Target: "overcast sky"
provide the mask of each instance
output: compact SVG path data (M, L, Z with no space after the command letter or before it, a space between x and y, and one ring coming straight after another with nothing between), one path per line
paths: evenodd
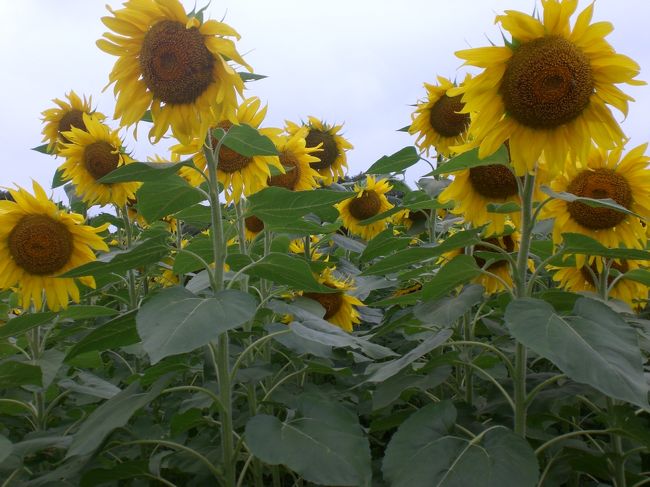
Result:
M532 0L330 0L213 0L207 11L209 19L224 19L243 36L237 47L256 72L270 77L248 84L247 96L259 96L269 107L265 126L282 126L285 119L297 121L311 115L336 123L344 123L344 134L355 147L348 155L351 173L359 173L384 154L390 154L413 142L413 137L395 130L410 123L411 105L424 96L423 81L434 83L437 75L462 79L466 71L454 54L456 50L502 42L500 32L494 24L494 16L509 8L531 13L536 1ZM0 146L4 149L0 185L29 185L32 177L48 188L56 166L63 161L29 150L42 143L40 112L53 106L51 99L62 98L71 88L79 94L92 95L96 108L112 118L114 103L112 88L102 92L116 58L99 50L94 43L106 29L99 18L108 14L103 0L0 0L0 60L2 68L0 98ZM641 65L641 78L650 82L650 3L646 0L596 0L595 19L613 21L616 30L607 38L617 51L634 58ZM634 145L650 140L650 87L622 87L636 99L622 127ZM143 123L137 144L128 133L123 135L138 161L154 154L166 155L166 143L150 146L145 137L147 130ZM411 181L427 171L424 164L409 171ZM121 2L108 0L112 8L120 8ZM191 11L194 1L184 0L185 7ZM589 3L580 1L580 10Z

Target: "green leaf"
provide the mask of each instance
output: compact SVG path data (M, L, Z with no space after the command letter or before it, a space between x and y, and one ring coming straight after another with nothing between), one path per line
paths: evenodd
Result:
M82 487L94 487L117 480L125 480L143 476L150 477L147 461L141 460L133 460L112 464L109 469L97 468L89 470L82 475L80 485Z
M415 247L406 249L389 256L370 266L363 271L361 275L384 275L393 272L403 270L410 265L423 262L439 256L445 252L475 244L481 241L478 235L481 229L473 229L456 233L448 238L440 244L432 247Z
M621 205L617 203L611 198L596 199L592 198L582 197L566 192L555 192L549 186L542 185L540 189L545 193L554 198L570 202L578 202L591 207L599 207L611 209L619 212L637 217L642 219L644 218Z
M23 363L12 361L8 361L0 364L0 389L7 389L17 387L24 385L31 385L42 386L42 372L40 367Z
M410 147L405 147L390 156L383 156L366 170L366 173L371 174L385 174L395 172L401 172L418 162L420 158L415 147L409 146Z
M404 238L393 236L393 229L387 229L379 234L368 242L360 257L360 262L367 262L373 259L391 254L396 251L402 250L409 246L410 238Z
M272 252L250 266L245 272L248 275L259 278L271 280L277 284L291 286L293 289L311 292L328 293L335 292L335 290L319 283L314 277L314 275L308 263L303 259L299 257L286 254Z
M136 311L130 311L94 329L71 348L68 352L65 359L66 362L76 356L85 353L95 351L102 351L121 347L131 345L139 341L139 336L136 329L135 316Z
M204 200L204 195L182 178L176 175L171 175L159 180L145 182L139 189L136 194L138 202L138 210L149 223L150 223L189 207Z
M144 114L142 116L140 120L146 122L153 123L153 119L152 115L151 110L146 110Z
M350 412L340 404L326 401L322 398L303 397L298 408L298 415L283 422L273 416L262 414L255 416L248 421L245 432L246 443L254 455L265 463L272 465L284 464L307 481L322 485L335 486L370 486L371 478L371 460L369 444L358 422L357 415Z
M203 227L209 226L211 222L211 210L209 206L200 204L196 204L181 210L175 213L174 216L178 219L188 224Z
M404 391L415 389L422 391L427 391L436 387L446 381L451 374L452 370L451 366L445 365L436 367L429 373L425 375L417 374L407 370L400 373L388 379L377 385L372 395L372 409L375 411L390 405L399 398Z
M236 328L247 322L255 315L257 304L254 298L248 294L233 290L220 291L210 298L200 298L183 288L175 287L161 291L143 304L136 316L137 329L142 341L142 346L149 356L153 365L166 357L192 351L209 343L228 330Z
M463 153L438 166L435 170L426 175L433 175L446 174L456 172L474 167L496 164L508 165L509 161L509 155L506 147L503 144L497 151L483 159L478 158L478 148L473 149Z
M650 260L650 252L638 249L616 248L608 248L597 241L585 235L577 233L562 233L563 245L567 253L599 256L617 259L617 258L643 260Z
M623 279L630 280L641 283L647 286L650 286L650 271L646 269L639 268L627 272L624 274Z
M244 156L251 157L258 155L263 156L270 156L279 154L271 139L263 135L254 128L246 124L232 125L228 130L223 140L223 145ZM218 141L223 132L222 128L213 132L213 134Z
M483 287L479 285L468 285L456 296L445 297L434 301L427 300L420 303L414 308L413 313L417 319L426 324L433 324L446 327L453 326L460 317L474 306L483 300Z
M181 167L187 166L192 164L191 160L174 163L144 162L135 162L120 166L98 180L98 182L106 184L125 182L132 182L136 181L141 182L155 182L175 174L179 171Z
M244 82L260 80L266 78L268 76L255 73L243 72L237 72L240 77Z
M48 144L43 144L32 148L31 150L33 150L40 153L47 154L53 154L53 152L49 151L48 150Z
M165 386L165 382L161 380L147 392L143 392L138 382L133 383L93 411L84 421L75 435L66 455L66 458L88 455L95 451L109 434L115 429L126 425L135 412L142 408L158 396Z
M285 218L265 217L264 224L266 229L275 233L284 233L304 236L324 234L328 234L337 231L340 227L340 223L335 222L328 224L322 224L300 217L289 220Z
M4 436L0 434L0 465L8 457L10 456L13 450L13 444Z
M59 312L59 317L68 319L79 320L100 317L113 316L120 312L116 310L105 306L93 305L74 305L76 306L71 306L66 309Z
M447 341L454 332L450 329L445 329L433 334L407 353L403 354L400 358L391 361L378 364L372 364L366 369L366 374L370 374L366 380L368 382L381 382L395 375L412 363L441 345Z
M120 393L121 389L113 384L90 373L82 371L78 371L75 377L76 381L71 378L66 378L58 382L59 387L78 393L92 396L103 399L110 399Z
M204 268L203 263L192 254L196 254L209 264L214 262L213 250L212 245L212 239L204 235L199 235L194 238L187 246L179 251L174 260L173 269L174 273L186 273L195 271Z
M495 426L471 441L456 435L451 435L456 418L456 411L448 400L419 409L403 422L390 440L383 462L384 477L392 487L462 487L478 485L485 487L534 487L538 479L538 465L533 451L525 440L502 426Z
M334 204L354 196L352 192L320 189L312 191L293 191L280 187L268 187L250 196L247 214L256 216L264 221L268 218L278 221L282 220L287 221L303 216L309 213L316 213L320 210L331 208Z
M570 378L577 382L587 384L611 397L624 400L644 408L648 407L648 387L643 372L643 360L639 347L636 332L620 316L603 303L585 298L578 299L571 316L559 316L547 302L530 298L521 298L511 302L506 309L505 318L508 327L515 338L534 351L552 362Z
M63 179L63 175L64 171L60 168L57 168L53 177L53 179L51 185L52 189L57 188L62 186L67 182Z
M35 327L49 323L57 314L53 312L44 312L40 313L26 313L19 316L8 321L2 326L0 326L0 339L2 339L13 336L17 336Z
M487 211L490 213L506 214L520 212L521 208L519 204L515 202L509 202L500 204L492 203L488 203L487 207Z
M61 277L72 277L105 275L113 273L121 274L130 269L141 267L158 262L162 258L168 253L168 248L157 238L152 238L135 243L129 250L115 250L99 256L97 260L75 268L62 275Z
M449 262L439 269L433 278L425 284L422 290L423 296L426 300L431 300L440 298L457 287L469 281L480 274L480 270L472 256L462 254L455 257Z

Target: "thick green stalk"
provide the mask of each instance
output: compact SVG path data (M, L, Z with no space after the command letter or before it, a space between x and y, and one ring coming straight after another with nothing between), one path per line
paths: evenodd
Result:
M471 406L473 402L473 374L470 366L466 365L464 373L465 389L465 402ZM467 311L463 317L463 324L464 340L468 342L473 341L472 321L468 312ZM471 362L472 358L470 349L468 349L466 361Z
M133 268L127 271L129 298L129 309L132 310L137 308L137 303L138 299L135 275ZM121 209L122 216L124 224L124 229L126 240L126 250L130 249L132 245L132 229L131 222L128 216L128 210L125 204Z

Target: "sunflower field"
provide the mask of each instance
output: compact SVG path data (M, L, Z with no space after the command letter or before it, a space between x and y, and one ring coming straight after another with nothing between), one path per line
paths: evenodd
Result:
M35 148L52 162L53 188L64 187L69 203L54 202L42 186L5 188L0 198L0 487L38 486L403 487L650 487L650 325L648 300L650 287L650 157L645 144L632 148L618 119L627 114L631 100L624 85L642 85L638 65L607 42L612 24L592 21L594 3L578 12L577 0L543 0L533 15L509 9L495 18L504 35L500 43L458 51L459 80L429 79L406 127L413 144L378 158L363 174L349 175L347 155L353 148L343 127L309 114L276 128L265 124L267 107L249 82L262 79L237 50L238 31L200 9L187 12L178 0L128 0L101 19L107 30L96 45L116 62L107 77L115 96L112 118L96 109L89 94L65 93L42 112L44 144ZM166 155L143 161L122 144L127 130L152 143L174 141ZM404 172L423 160L430 168L413 184Z

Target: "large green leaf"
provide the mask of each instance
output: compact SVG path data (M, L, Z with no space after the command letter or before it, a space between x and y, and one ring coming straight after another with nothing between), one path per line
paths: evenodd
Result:
M306 396L300 401L296 416L283 422L276 417L264 414L255 416L248 421L245 432L246 443L253 454L267 464L276 465L282 464L294 471L307 481L322 485L335 486L370 486L371 478L371 460L369 444L358 422L357 415L353 414L340 404L326 401L320 398Z
M181 167L187 166L191 164L191 160L175 163L141 162L136 162L120 166L101 178L98 182L106 184L137 181L142 182L150 181L155 182L177 173Z
M131 269L155 263L157 262L168 253L168 248L157 238L152 238L135 243L129 250L115 250L99 256L97 260L75 268L62 275L62 277L76 277L92 275L94 276L112 274L112 273L121 274Z
M176 175L172 175L160 179L145 182L139 189L136 194L138 205L138 211L150 223L189 207L204 200L205 196L181 177Z
M418 162L420 158L415 147L409 146L410 147L405 147L390 156L383 156L366 170L366 173L371 174L385 174L395 172L401 172Z
M85 419L76 433L66 455L66 458L91 454L101 445L104 440L114 429L125 426L135 412L146 405L158 396L165 386L166 382L162 380L146 392L142 391L139 383L135 382L101 405L96 409Z
M136 311L130 311L94 329L74 345L68 352L65 359L67 361L78 355L89 352L113 349L133 344L139 342L139 337L136 328L135 317Z
M8 361L0 364L0 389L7 389L24 385L30 385L43 386L43 375L40 367L19 362L12 361Z
M59 317L76 320L80 320L99 317L112 316L117 314L120 312L110 307L95 305L74 305L76 306L71 306L59 312Z
M116 463L107 468L94 468L85 472L81 479L80 487L95 487L100 485L107 484L112 481L132 479L138 477L151 477L148 467L148 462L144 460L133 460Z
M390 440L383 462L384 477L392 487L463 487L472 486L493 487L534 487L538 478L538 466L534 453L526 441L504 427L496 426L473 440L469 440L452 434L457 412L448 400L419 409L403 422Z
M497 151L483 159L478 158L478 148L470 150L452 158L448 161L440 165L433 171L426 176L433 175L446 174L456 172L474 167L496 164L508 164L509 160L509 155L506 147L503 144Z
M582 197L566 192L555 192L549 186L541 185L541 191L554 198L569 202L577 202L592 207L608 208L622 213L642 218L642 217L621 205L617 203L611 198L595 199L594 198Z
M233 125L229 128L223 141L223 145L244 156L249 157L260 155L277 155L278 152L271 139L263 135L254 128L246 124ZM218 140L223 133L223 130L217 128L213 133Z
M257 303L251 295L234 290L221 291L209 298L200 298L183 288L175 287L160 292L147 301L139 310L136 317L137 329L142 341L142 346L149 356L153 365L165 357L192 351L211 342L224 332L238 327L251 319L255 314Z
M33 328L49 323L57 314L53 312L43 312L41 313L26 313L9 320L2 326L0 326L0 339L2 339L13 336L17 336Z
M199 257L209 264L214 262L212 239L205 235L198 235L191 240L189 244L178 252L174 260L173 269L174 273L186 273L194 271L204 268L203 263L195 255Z
M454 289L458 286L467 282L480 274L480 270L473 256L462 254L455 257L449 262L439 269L433 278L423 286L422 292L425 299L430 300L438 299Z
M426 324L434 324L440 326L453 326L460 317L483 299L483 287L479 285L468 285L456 296L445 297L434 301L429 300L422 302L415 307L413 311L416 318Z
M576 303L571 316L560 316L551 305L538 299L524 298L512 301L506 309L505 318L508 327L515 338L538 354L550 360L570 378L578 382L587 384L612 397L624 400L642 407L648 407L648 387L643 372L643 361L635 330L605 304L586 298L580 298Z
M609 248L597 241L585 235L577 233L562 233L563 245L567 253L599 256L616 259L625 259L650 260L650 252L639 249L615 248Z
M404 250L409 244L411 238L404 238L393 236L393 229L387 229L379 234L369 241L366 247L363 251L360 257L361 262L367 262L375 258L389 255L396 251Z
M264 221L267 217L276 220L289 220L303 216L309 213L317 213L321 210L326 209L339 202L354 196L351 192L320 189L313 191L291 191L284 188L271 186L250 196L249 201L248 213L256 216Z
M0 434L0 465L12 453L13 447L12 443L4 436Z

